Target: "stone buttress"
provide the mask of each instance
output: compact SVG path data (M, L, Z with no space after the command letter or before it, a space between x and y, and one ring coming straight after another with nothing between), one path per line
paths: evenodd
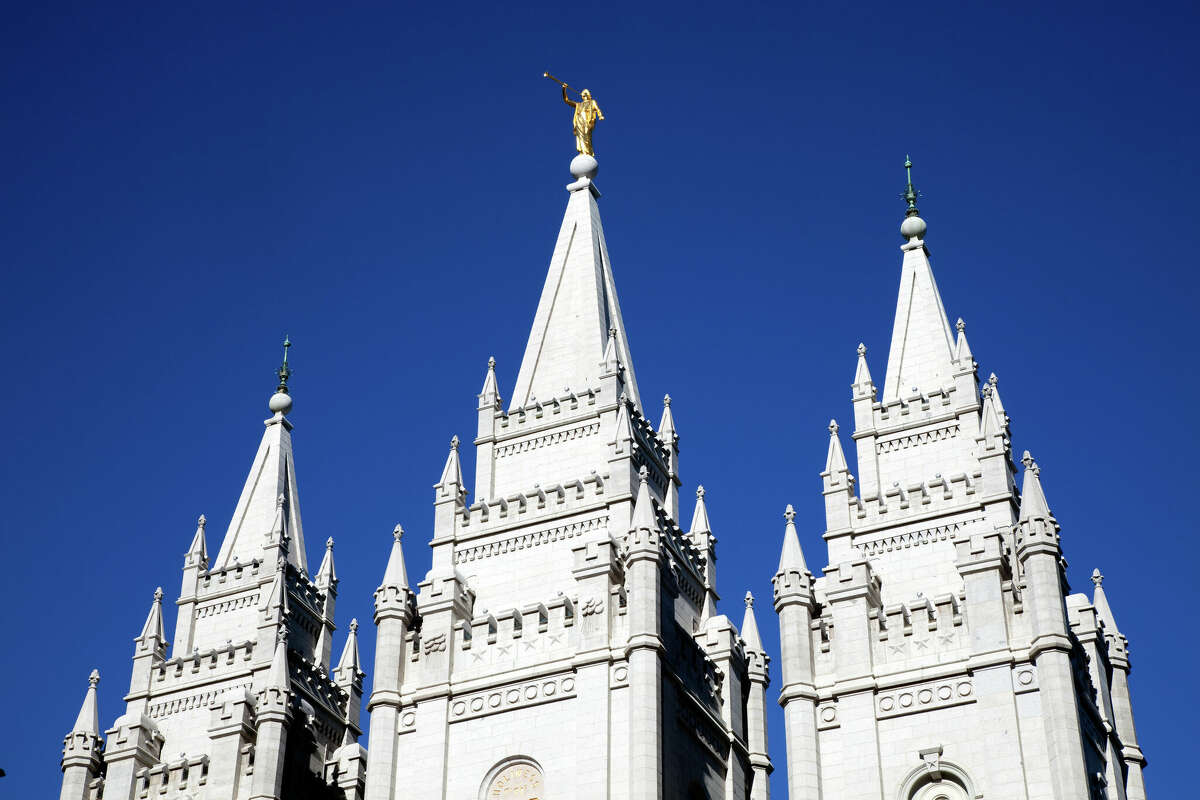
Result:
M363 797L366 751L357 743L363 673L359 668L353 623L337 670L329 674L337 583L330 539L315 577L308 573L292 452L286 355L266 428L228 530L215 561L209 563L205 519L202 515L185 557L173 646L165 636L161 589L156 591L149 615L134 644L132 676L124 710L101 740L94 688L99 676L94 672L84 707L64 746L62 799L136 800L140 799L271 800L296 797L353 800Z
M417 798L767 798L766 714L767 660L749 610L746 640L728 618L716 613L715 542L701 496L690 533L679 528L678 438L669 399L657 430L648 418L639 392L599 215L593 158L582 156L572 162L573 184L511 402L505 410L493 359L478 397L473 496L466 490L456 437L434 490L432 566L426 577L410 587L397 530L384 580L376 594L377 639L367 789L370 800Z
M981 388L962 319L952 330L937 290L910 177L907 190L901 283L882 394L876 388L861 344L851 392L858 477L851 475L836 422L832 422L823 479L828 565L815 578L806 566L789 506L783 553L774 581L774 601L780 619L789 794L791 800L992 797L1067 800L1144 798L1142 754L1136 743L1129 700L1125 646L1097 580L1096 600L1069 594L1058 526L1046 503L1037 466L1026 453L1022 488L1018 491L1010 441L1010 424L993 374Z

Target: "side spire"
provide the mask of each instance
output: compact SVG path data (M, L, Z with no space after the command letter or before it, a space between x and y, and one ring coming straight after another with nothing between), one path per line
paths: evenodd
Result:
M794 523L795 513L793 506L788 504L785 510L784 517L786 522L784 539L777 575L790 570L798 571L802 573L808 571L799 541L798 534Z
M972 353L965 333L966 325L965 321L960 317L956 321L957 338L955 346L955 360L959 363L960 367L965 366L975 367Z
M89 685L83 702L76 720L70 733L83 733L99 738L101 734L98 713L97 686L100 680L100 673L94 668L90 673L88 681Z
M357 641L358 619L352 619L349 626L349 631L345 645L335 669L335 674L349 678L354 677L362 672Z
M495 370L496 362L495 357L489 357L487 371L484 382L479 394L479 408L497 408L502 404L502 399L498 388L498 384Z
M631 530L658 530L658 523L648 485L649 475L647 468L643 465L639 472L639 485L631 521Z
M151 639L158 639L153 647L163 647L166 641L162 610L162 599L164 595L162 588L157 586L151 608L140 634L134 641L144 648L150 645Z
M704 497L706 492L702 485L697 487L696 496L697 497L690 528L688 532L691 535L702 533L711 533L711 527Z
M917 213L916 200L919 195L911 181L911 160L905 159L909 182L903 196L907 204L905 217L900 231L905 239L901 281L881 402L888 403L918 393L940 388L952 380L955 363L955 343L924 244L926 224Z
M268 404L273 416L268 420L256 454L214 564L213 569L224 569L235 562L246 563L263 558L264 536L272 531L277 517L277 499L283 497L282 528L289 535L288 561L304 574L308 574L291 439L292 424L285 416L293 407L288 385L292 370L288 362L288 351L292 343L285 337L283 362L276 372L280 381Z
M1108 635L1117 636L1121 635L1102 585L1104 577L1097 567L1090 576L1094 586L1094 595L1093 604L1099 617L1104 624Z
M338 581L333 558L334 539L330 536L326 542L325 554L315 577L315 582L320 585L328 586Z
M663 442L670 445L676 437L676 430L671 405L672 400L668 393L663 399L663 413L658 428L658 433Z
M1019 522L1028 522L1034 520L1042 520L1057 525L1053 516L1050 511L1040 480L1040 470L1027 449L1023 454L1022 463L1025 467L1022 489L1019 516Z
M854 380L852 387L855 396L874 395L875 387L866 359L867 346L860 342L857 349L858 358Z
M206 517L202 514L198 519L195 533L185 557L185 566L197 566L204 570L208 565L208 557L206 543Z
M838 436L839 426L836 419L831 419L828 428L830 435L827 457L824 473L831 476L841 473L849 473L847 462ZM834 483L839 482L834 479Z
M625 371L624 378L625 390L637 408L641 409L640 398L597 203L598 192L590 181L591 175L574 175L579 179L569 187L570 196L553 253L511 400L511 408L524 407L535 397L555 397L566 387L576 392L598 386L609 329L615 329L616 354Z
M394 540L388 562L385 571L381 587L394 587L401 590L410 589L408 581L404 557L402 550L401 541L404 532L401 525L397 524L394 529L393 534Z
M452 485L456 487L455 491L462 492L463 480L459 451L460 441L456 434L450 441L450 450L441 476L434 488L438 489L444 494L449 493Z
M751 592L747 591L745 597L745 605L746 609L741 628L741 634L747 649L759 652L765 652L754 611L754 598Z

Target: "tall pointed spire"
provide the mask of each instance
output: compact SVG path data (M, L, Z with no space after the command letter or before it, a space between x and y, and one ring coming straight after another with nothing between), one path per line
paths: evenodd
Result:
M283 496L283 526L289 536L288 561L307 575L307 564L292 449L291 433L292 423L285 417L292 407L292 399L289 393L288 378L293 374L286 357L291 341L285 338L283 361L277 372L279 383L269 402L273 417L265 422L266 427L234 513L213 566L216 571L230 566L236 561L246 563L263 558L262 549L265 535L271 532L276 519L277 498Z
M923 240L927 224L917 215L916 200L919 194L911 184L911 161L906 159L909 183L903 196L907 203L906 216L900 230L905 239L902 272L882 400L886 403L921 392L928 393L950 382L954 370L955 342L933 274Z
M1040 470L1027 449L1022 456L1022 463L1025 467L1022 489L1019 516L1019 522L1027 522L1033 520L1044 520L1054 524L1054 518L1049 509L1040 480Z
M670 445L676 436L676 430L671 405L672 400L668 393L663 399L663 411L658 430L659 436L664 443Z
M784 539L777 575L793 569L802 573L808 571L799 541L798 534L794 523L795 513L793 506L788 504L785 510L784 517L786 522Z
M854 380L852 387L856 396L863 394L873 394L875 389L872 377L865 358L867 350L866 344L860 342L857 349L858 358Z
M745 613L741 628L741 634L747 649L759 652L764 652L762 641L754 611L754 598L751 592L747 591L745 597Z
M637 408L642 408L597 204L598 192L583 173L569 188L571 193L550 264L511 401L512 408L525 406L533 397L555 397L566 387L577 392L598 385L609 328L615 329L617 355L625 370L625 390Z
M711 533L709 518L704 497L706 493L702 485L697 487L696 496L696 502L690 528L688 532L691 535L699 533Z
M98 738L101 734L99 721L97 695L97 686L100 680L100 673L94 668L89 675L89 685L85 697L74 725L70 733L86 733Z
M973 356L965 333L966 323L961 317L956 321L957 338L955 348L955 359L961 366L974 366Z

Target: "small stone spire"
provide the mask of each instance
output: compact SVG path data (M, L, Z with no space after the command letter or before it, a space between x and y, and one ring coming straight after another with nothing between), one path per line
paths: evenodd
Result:
M337 578L334 563L333 551L334 545L334 539L330 536L326 542L325 554L318 570L315 581L318 585L329 586L337 582Z
M97 738L101 737L98 711L97 692L96 688L100 680L100 673L94 668L88 678L89 685L80 710L71 732L72 734L81 733L90 735Z
M974 367L973 355L970 348L965 332L966 324L960 316L956 323L957 337L955 351L955 360L962 366L967 366Z
M602 358L602 364L606 374L615 374L621 367L617 337L617 331L616 327L610 327L608 333L608 337L605 349Z
M1100 619L1104 625L1107 634L1115 636L1121 635L1102 585L1104 578L1098 568L1092 572L1091 579L1095 586L1093 604Z
M747 591L745 597L745 613L741 628L741 634L747 649L760 653L765 652L753 608L754 604L754 598L751 592Z
M288 632L286 625L280 625L275 650L270 668L264 680L263 689L268 690L274 689L283 692L290 692L290 679L288 666L287 651Z
M852 387L855 395L858 396L874 395L875 386L865 358L867 348L864 343L860 342L857 348L858 357L854 381Z
M279 381L275 393L269 401L269 408L274 414L287 415L290 411L293 404L289 393L288 380L292 373L288 363L288 351L291 346L290 340L285 334L283 360L276 372Z
M450 451L440 479L434 488L441 490L443 494L448 494L450 485L457 487L456 491L462 492L463 480L459 455L459 449L460 441L456 434L450 441Z
M494 357L489 357L487 371L483 385L479 394L480 403L478 408L499 408L503 402L498 388L498 384L495 371L496 361Z
M403 591L410 589L408 581L404 557L402 550L401 541L404 532L401 525L397 524L394 528L393 533L394 540L381 587L393 587Z
M658 530L658 523L649 489L649 476L647 467L643 465L639 472L639 486L636 498L631 524L631 530Z
M789 504L785 508L784 516L786 523L784 540L777 575L790 570L804 573L808 571L799 541L798 534L794 523L795 513L793 506Z
M665 394L663 400L663 412L658 429L659 436L664 443L671 445L677 438L675 424L671 407L672 400L669 394Z
M711 533L711 529L705 499L706 491L702 485L697 487L696 494L697 498L689 531L689 535L693 535L701 533Z
M357 641L358 619L351 619L347 640L334 673L343 679L350 679L362 673Z
M999 394L998 387L998 378L994 372L988 377L987 385L991 392L992 401L1001 419L1005 425L1009 425L1009 420Z
M208 565L206 542L206 517L202 514L198 519L195 533L185 557L185 566L197 566L205 570Z
M832 482L836 484L840 481L832 476L849 473L848 467L838 434L839 428L836 419L831 419L828 428L830 435L827 457L824 473L831 477Z
M164 595L162 588L157 586L151 608L140 634L135 640L143 650L149 647L162 647L166 641L162 612L162 599ZM152 639L157 639L152 646L150 642Z
M1040 480L1040 470L1027 449L1022 456L1022 463L1025 467L1019 515L1019 522L1026 522L1034 520L1044 520L1056 525L1054 518L1049 509Z

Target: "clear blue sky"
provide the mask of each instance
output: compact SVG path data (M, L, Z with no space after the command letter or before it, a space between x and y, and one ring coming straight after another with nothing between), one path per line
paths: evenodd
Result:
M897 291L904 154L911 152L936 273L951 317L963 316L982 373L998 372L1015 442L1038 457L1077 591L1097 565L1132 648L1135 711L1155 797L1182 796L1193 788L1194 743L1179 720L1194 718L1195 638L1189 633L1196 578L1196 397L1198 13L1195 5L1034 4L984 12L967 4L721 4L678 5L304 4L11 5L0 33L2 332L7 383L0 404L8 428L0 487L4 520L3 795L42 796L58 789L58 748L78 709L90 668L101 669L101 721L111 724L128 683L132 644L159 583L174 598L196 516L207 513L214 540L224 531L257 444L284 331L293 337L296 458L311 559L327 535L337 538L339 645L351 615L367 621L395 522L406 525L410 574L427 570L432 493L451 434L474 435L474 402L489 355L497 356L502 391L511 390L563 208L573 146L567 113L543 69L593 90L607 117L596 132L604 222L643 395L675 397L686 498L703 481L720 544L719 590L735 616L746 588L769 598L786 502L795 503L809 564L824 565L820 480L830 416L848 423L856 346L861 339L881 380ZM774 710L770 730L777 796L784 796L783 718ZM759 620L776 653L775 618L764 599ZM366 626L362 655L372 661L373 627Z

